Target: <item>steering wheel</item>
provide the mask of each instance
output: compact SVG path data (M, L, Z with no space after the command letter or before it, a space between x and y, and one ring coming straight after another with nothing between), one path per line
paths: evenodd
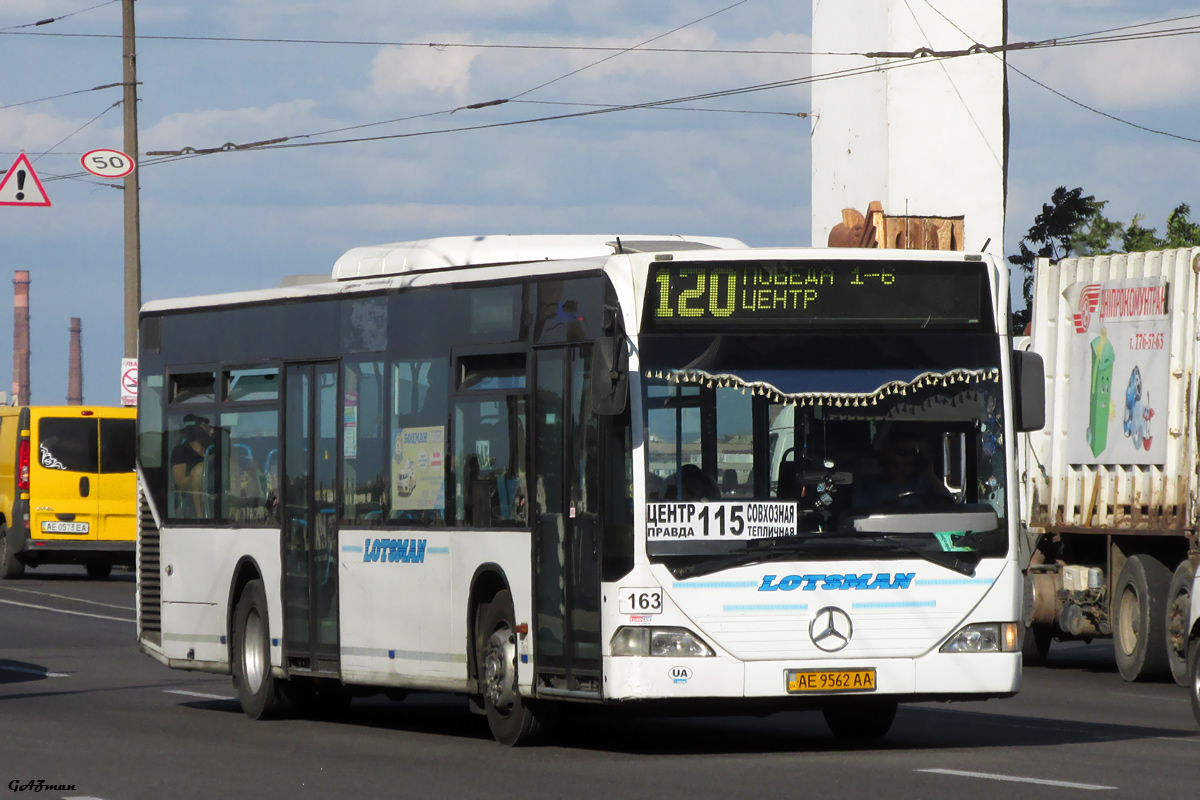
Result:
M912 506L921 505L944 506L952 506L956 504L953 498L927 488L903 492L892 499L881 505L888 507L897 506Z

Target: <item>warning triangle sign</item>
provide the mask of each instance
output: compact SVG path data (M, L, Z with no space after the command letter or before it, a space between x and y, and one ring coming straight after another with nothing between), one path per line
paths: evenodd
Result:
M0 181L0 205L50 207L51 203L42 185L25 154L21 153Z

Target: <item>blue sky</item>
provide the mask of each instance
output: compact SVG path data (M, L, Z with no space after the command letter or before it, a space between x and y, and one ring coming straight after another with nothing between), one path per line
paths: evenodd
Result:
M733 236L753 245L809 244L810 125L793 114L810 108L807 89L791 87L693 103L708 111L639 110L534 124L355 143L221 154L144 164L141 170L143 300L273 286L286 274L327 272L343 251L358 245L467 233L682 233ZM667 99L809 75L809 59L803 56L632 52L525 94L521 93L611 54L607 51L185 41L154 36L562 46L628 47L718 11L735 0L449 0L423 4L349 0L334 4L294 0L138 0L139 142L143 153L302 136L517 96L522 101L289 141L300 143L424 132L552 115L586 108L546 103L629 104ZM79 156L89 149L122 146L119 88L18 105L121 80L118 1L32 29L18 26L87 9L103 0L1 0L0 19L0 161L7 167L21 150L29 154L54 206L48 209L0 207L0 268L32 272L32 396L36 404L65 401L69 317L83 318L86 402L117 403L122 337L122 196L102 180L53 179L79 172ZM1200 145L1135 129L1090 112L1012 74L1010 78L1011 133L1006 250L1009 254L1055 186L1079 187L1109 202L1108 215L1126 221L1139 212L1161 230L1167 213L1182 201L1200 209ZM1193 35L1147 41L1047 49L1011 54L1010 63L1080 103L1145 126L1200 139L1200 49ZM749 0L654 42L659 48L809 51L810 3ZM1195 13L1200 9L1153 1L1009 0L1010 41L1040 40ZM0 387L10 384L11 325L0 323Z

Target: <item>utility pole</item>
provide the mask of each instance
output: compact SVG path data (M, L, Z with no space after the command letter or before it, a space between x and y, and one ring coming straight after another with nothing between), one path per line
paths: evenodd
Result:
M139 178L140 169L135 169L124 180L124 357L136 359L138 347L138 317L141 301ZM134 0L122 0L123 32L123 100L124 152L137 163L139 159L137 113L136 46L135 41Z

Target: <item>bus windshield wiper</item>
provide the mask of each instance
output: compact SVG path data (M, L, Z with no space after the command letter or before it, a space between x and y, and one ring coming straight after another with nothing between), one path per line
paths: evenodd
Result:
M746 549L720 557L710 558L681 565L668 567L676 578L695 577L712 574L726 569L774 560L801 552L811 546L827 547L832 546L841 546L851 551L856 543L842 537L821 534L806 536L791 536L757 539L747 542Z
M981 558L976 551L946 551L938 547L921 546L890 536L866 541L888 546L910 553L930 562L967 576L973 576ZM974 556L972 561L959 556Z

